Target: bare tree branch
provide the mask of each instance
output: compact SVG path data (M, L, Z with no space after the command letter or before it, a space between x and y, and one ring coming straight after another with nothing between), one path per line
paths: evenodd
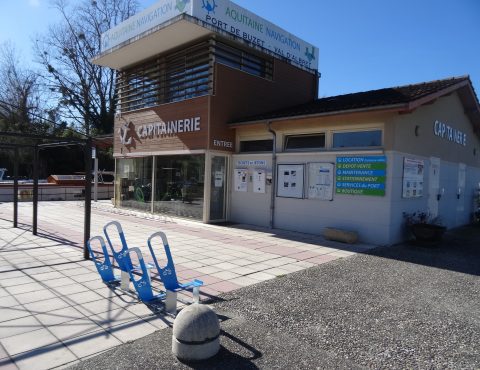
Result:
M87 135L112 132L117 97L115 90L115 74L112 70L94 65L89 61L100 53L101 39L101 34L134 14L138 8L138 0L82 0L79 5L71 6L67 0L54 0L53 4L63 18L60 24L50 28L49 32L35 42L35 48L39 63L44 67L43 80L47 87L57 95L62 107L63 114L69 117L70 121L76 121Z

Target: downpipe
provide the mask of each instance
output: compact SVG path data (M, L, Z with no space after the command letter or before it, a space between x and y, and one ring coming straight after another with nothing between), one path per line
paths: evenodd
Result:
M271 127L271 121L268 121L267 126L268 131L272 134L273 138L272 162L272 176L271 193L270 216L270 228L273 229L275 225L275 207L276 183L277 161L277 154L276 149L277 145L277 134Z

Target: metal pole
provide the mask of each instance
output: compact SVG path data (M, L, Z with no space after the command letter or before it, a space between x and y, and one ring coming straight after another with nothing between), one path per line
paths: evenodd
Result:
M153 216L154 212L154 208L155 194L155 185L156 167L156 158L157 157L153 156L152 163L152 173L151 192L151 213Z
M88 253L87 243L90 238L91 218L91 200L92 164L92 139L88 138L86 142L84 153L85 163L85 204L84 227L84 246L83 244L84 259L86 260L90 259L89 252Z
M98 200L98 158L95 153L94 162L94 180L93 178L94 184L94 201L97 202Z
M14 211L14 220L13 227L16 228L18 227L18 170L19 152L18 148L15 148L14 159L14 167L13 171L14 175L14 186L13 190L14 194L13 193Z
M32 234L37 236L38 220L38 176L39 156L39 152L38 145L35 145L34 149L33 176L33 217Z

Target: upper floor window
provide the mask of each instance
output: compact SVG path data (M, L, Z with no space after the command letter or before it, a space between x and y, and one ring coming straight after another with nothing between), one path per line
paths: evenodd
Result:
M117 89L119 97L120 112L124 112L192 98L210 94L212 89L211 56L208 41L172 54L154 59L140 65L118 73L117 78Z
M304 151L313 150L318 150L325 149L325 136L324 132L319 134L314 134L294 135L286 136L285 141L285 150L306 150Z
M267 139L265 140L259 140L241 141L240 144L240 152L244 153L249 152L272 152L273 150L273 140L271 139Z
M240 49L235 48L214 40L208 40L171 54L161 56L117 73L117 91L119 98L119 109L120 113L211 94L213 93L213 60L256 76L272 79L273 61L268 58L263 58Z
M261 77L271 79L273 78L273 65L272 61L255 55L246 51L229 46L220 42L215 42L215 52L216 62L222 64L229 66L236 69L241 70L250 74Z
M360 131L338 132L333 132L333 149L348 148L361 148L378 147L382 146L382 130L369 130L367 131Z

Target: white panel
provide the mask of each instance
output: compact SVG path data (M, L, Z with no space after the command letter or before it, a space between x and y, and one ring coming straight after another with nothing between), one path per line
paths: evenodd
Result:
M334 165L331 163L308 163L308 199L317 199L329 201L333 199L334 170Z
M438 216L439 210L439 201L438 197L442 196L440 188L440 158L430 157L429 180L429 186L428 211L431 217L434 218Z

